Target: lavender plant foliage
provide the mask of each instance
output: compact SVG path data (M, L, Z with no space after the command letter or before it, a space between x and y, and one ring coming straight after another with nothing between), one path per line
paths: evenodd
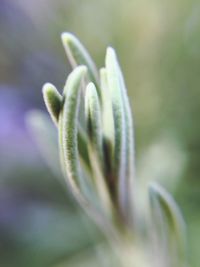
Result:
M173 267L187 266L186 257L185 225L179 209L172 197L160 185L151 184L149 189L150 203L149 207L151 216L151 224L148 220L144 221L146 236L144 230L139 227L138 223L141 219L138 213L139 205L136 194L137 190L134 160L134 139L132 113L122 72L114 49L110 47L106 50L105 66L98 71L97 67L88 52L78 39L72 33L62 33L62 40L65 50L73 69L67 78L62 95L57 90L52 84L46 83L43 88L43 95L46 106L54 123L58 130L59 148L61 167L67 185L73 194L78 203L99 227L105 235L109 249L104 251L105 255L109 252L112 258L118 259L114 265L119 266L141 267L146 266ZM80 114L84 116L84 121L80 120ZM111 262L107 266L113 266Z

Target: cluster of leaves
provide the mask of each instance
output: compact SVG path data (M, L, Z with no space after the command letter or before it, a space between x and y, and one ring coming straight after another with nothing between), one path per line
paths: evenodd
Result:
M45 102L52 119L58 128L59 134L60 155L62 164L63 171L70 188L79 202L87 212L91 215L104 231L114 232L118 228L124 225L131 223L133 210L131 197L132 195L134 172L132 120L131 112L121 71L116 56L115 51L111 48L107 49L105 67L98 72L95 65L88 53L79 41L72 35L65 32L62 36L63 43L71 63L74 67L74 69L67 79L62 96L58 92L56 88L50 84L45 84L43 88L43 93ZM84 116L80 119L80 115L84 109Z
M105 66L98 71L96 66L86 49L75 36L69 33L62 33L62 41L73 70L69 75L61 95L53 84L45 84L43 88L44 101L53 121L58 129L60 158L63 173L69 188L80 205L102 230L105 234L106 238L114 244L128 239L134 243L134 237L140 235L137 225L137 204L134 161L134 140L132 114L123 75L114 49L110 47L106 50ZM154 183L149 186L150 206L153 224L146 226L155 248L155 261L152 266L185 266L185 235L184 222L178 207L170 195L159 185ZM142 232L140 238L144 238Z

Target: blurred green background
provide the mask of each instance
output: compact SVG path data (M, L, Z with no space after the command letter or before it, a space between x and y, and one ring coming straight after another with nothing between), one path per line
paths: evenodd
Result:
M16 266L43 267L75 257L80 253L92 249L96 239L97 231L94 226L92 232L88 230L88 225L92 226L75 205L69 193L44 161L25 123L26 112L33 109L45 110L41 93L42 85L46 82L51 82L61 89L71 68L65 55L60 38L60 33L67 31L75 33L89 50L99 67L103 66L106 46L111 45L116 49L123 70L134 115L136 150L137 178L140 182L143 194L146 195L146 186L149 180L158 180L174 195L182 210L188 226L189 256L191 266L198 267L200 262L200 210L200 53L200 2L196 0L93 0L78 1L74 0L28 0L1 0L0 5L0 267Z

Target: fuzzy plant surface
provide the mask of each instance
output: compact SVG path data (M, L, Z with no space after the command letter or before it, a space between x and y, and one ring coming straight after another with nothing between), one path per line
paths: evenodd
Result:
M107 48L105 59L105 66L98 70L89 53L78 39L72 33L62 33L62 40L67 56L73 69L67 78L62 94L50 83L45 84L43 88L43 96L48 111L58 131L60 161L62 170L67 186L80 206L103 232L110 248L103 253L109 253L116 259L115 263L102 264L102 266L141 267L183 267L187 266L186 257L185 224L180 211L172 197L166 190L156 183L149 184L149 220L144 219L138 214L137 183L135 171L133 119L123 75L114 49L110 47ZM58 164L58 157L50 156L50 164ZM46 130L47 137L50 133ZM141 221L144 226L140 227Z

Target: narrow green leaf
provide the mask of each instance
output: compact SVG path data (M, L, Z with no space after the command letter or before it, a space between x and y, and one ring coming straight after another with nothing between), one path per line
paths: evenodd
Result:
M134 166L135 162L134 157L134 133L133 128L134 130L133 123L132 114L130 105L125 84L122 72L120 66L118 65L120 81L123 92L123 100L125 112L125 116L126 134L126 141L127 139L126 147L128 159L127 164L127 168L129 173L128 175L130 179L132 179L135 173Z
M100 198L101 206L103 205L103 209L108 215L112 216L112 211L110 198L106 182L104 178L105 164L103 154L103 146L102 125L102 121L101 114L100 105L95 85L90 82L86 88L85 99L85 109L86 125L88 133L89 139L88 145L89 153L90 160L93 171L94 183L96 187L98 194Z
M126 146L125 150L126 158L125 167L126 173L124 181L125 185L124 187L125 191L124 194L126 198L125 204L126 202L128 213L127 211L127 216L129 215L130 222L135 220L134 215L135 207L133 206L137 203L135 203L135 193L134 195L135 187L135 174L134 143L134 137L133 122L131 109L127 93L126 85L125 84L123 74L119 63L116 59L116 63L118 70L118 74L120 83L122 90L122 97L125 114L125 132ZM118 57L115 54L116 58Z
M110 91L108 86L107 73L106 69L101 67L100 72L100 78L102 97L102 106L103 136L103 147L105 166L105 177L110 194L114 204L116 201L116 188L115 175L113 172L114 152L115 140L115 136L114 121L113 114L112 101Z
M125 170L126 162L126 142L125 113L123 101L123 93L120 80L118 68L118 64L114 49L108 47L106 55L106 68L108 84L112 101L115 132L114 160L114 171L116 176L117 182L116 180L118 191L118 198L120 207L122 212L124 216L127 216L127 210L126 212L127 204L127 196L125 195L126 189L126 168Z
M64 99L62 125L62 142L64 157L68 178L72 184L78 185L80 177L79 165L78 152L78 144L77 140L78 128L78 113L80 97L80 88L81 82L87 70L85 66L76 67L68 77L64 90L63 95Z
M57 125L60 111L62 106L62 97L58 91L55 87L55 86L49 83L46 83L43 87L43 89L42 89L44 101L46 105L48 112L49 112L52 119L55 124L56 125Z
M99 82L98 73L95 64L92 59L85 47L82 44L73 34L67 32L63 32L61 36L62 42L64 46L67 55L72 66L75 67L78 65L83 65L87 66L88 70L88 74L90 79L94 83L97 88L99 97L101 93L99 89Z
M159 249L163 246L166 259L165 259L170 267L180 266L185 266L186 250L186 236L185 223L179 208L174 200L170 194L166 190L156 183L152 183L149 188L149 192L151 208L153 222L157 231L157 235L161 243Z

